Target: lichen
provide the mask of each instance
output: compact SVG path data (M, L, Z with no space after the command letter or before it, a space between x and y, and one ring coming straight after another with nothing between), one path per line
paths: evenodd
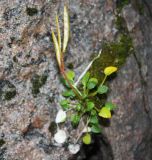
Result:
M16 94L16 90L12 89L14 90L12 90L5 92L4 97L5 100L11 100Z
M47 79L47 75L46 74L40 75L36 75L38 74L34 75L32 79L31 78L32 88L32 93L35 97L40 91L40 88L44 85Z
M27 15L32 16L33 16L38 13L38 10L35 8L33 8L27 7L26 10Z
M0 147L2 147L5 143L6 142L2 139L0 139Z
M16 88L12 83L7 80L0 80L0 99L5 100L10 100L15 97L16 93Z

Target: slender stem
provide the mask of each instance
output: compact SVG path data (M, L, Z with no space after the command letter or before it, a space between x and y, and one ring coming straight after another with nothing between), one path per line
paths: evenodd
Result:
M107 76L106 74L101 84L101 87L103 85L106 80Z
M79 140L81 137L83 133L84 128L87 127L88 127L89 122L90 118L88 118L86 124L83 129L78 136L74 144L76 144Z
M76 88L74 88L76 87L72 85L67 76L65 72L64 65L63 57L61 57L61 64L60 71L64 79L65 79L72 90L79 99L83 99L83 98L80 91Z
M80 81L86 73L90 68L94 61L100 57L102 50L100 50L98 55L92 60L81 74L78 79L75 83L75 86L77 86Z
M95 105L94 107L97 112L101 112L100 111Z

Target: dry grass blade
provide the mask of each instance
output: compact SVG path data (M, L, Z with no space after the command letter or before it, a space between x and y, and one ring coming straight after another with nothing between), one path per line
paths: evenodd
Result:
M64 6L64 33L63 46L63 52L64 54L68 43L69 35L69 29L70 31L69 27L70 29L69 25L70 27L69 22L69 18L68 11L66 6Z
M58 65L61 66L61 54L59 45L56 37L53 31L52 32L52 38L53 40L56 53L56 57L58 62Z
M56 22L57 30L58 38L58 42L60 49L60 53L61 51L61 35L59 22L58 15L56 15Z

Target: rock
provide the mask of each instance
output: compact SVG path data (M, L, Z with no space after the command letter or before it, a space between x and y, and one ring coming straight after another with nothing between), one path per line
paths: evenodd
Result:
M56 160L79 159L96 160L100 159L107 160L152 160L151 147L152 131L151 126L152 110L151 106L152 102L152 74L151 70L152 48L152 37L151 4L149 0L140 1L134 0L130 2L128 1L96 0L89 0L85 1L79 0L75 1L31 0L28 4L26 0L18 1L12 1L0 0L0 7L0 77L0 134L5 142L0 148L0 159L13 160L17 159L26 160ZM115 111L109 127L104 127L102 135L93 135L93 141L91 145L87 147L82 145L79 152L74 156L70 155L66 145L61 146L56 146L52 140L57 128L53 124L57 113L60 96L63 87L60 81L51 35L51 28L55 29L55 15L57 11L61 18L64 4L68 5L70 16L71 35L65 58L66 67L74 69L77 78L86 67L90 61L90 56L95 56L104 45L105 42L118 46L120 48L114 50L119 52L114 60L114 64L124 64L114 79L110 81L111 91L108 98L118 105L118 109ZM130 35L133 41L135 53L129 56L127 52L121 59L120 57L124 51L124 43L119 44L120 35L124 33L125 29L125 36ZM118 15L126 22L123 27L117 28L115 24ZM65 126L65 131L71 131L72 138L77 137L68 122ZM125 51L129 52L132 42L127 39L125 47ZM112 63L109 57L106 63ZM110 58L113 54L109 53ZM117 10L120 12L117 16ZM97 68L101 71L101 67ZM62 27L62 22L60 21Z

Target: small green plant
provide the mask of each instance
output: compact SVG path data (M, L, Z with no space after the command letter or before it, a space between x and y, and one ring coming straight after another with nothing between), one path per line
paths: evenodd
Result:
M62 75L64 84L66 89L61 95L65 98L60 101L60 104L62 108L58 112L55 120L57 124L60 123L64 122L65 120L69 118L73 126L73 127L77 127L82 119L84 123L85 121L85 126L83 130L79 135L75 143L76 144L78 140L82 137L82 141L86 144L90 144L91 142L91 136L90 132L96 133L100 133L101 132L101 128L99 122L99 117L106 118L111 118L111 111L115 109L116 107L113 103L109 102L105 103L102 107L99 103L97 106L93 100L93 97L99 95L103 95L107 93L109 89L107 85L105 85L105 82L108 76L112 74L117 71L117 68L113 66L106 67L104 70L104 76L103 80L100 84L97 79L91 76L89 72L89 68L92 63L98 56L93 60L87 68L82 74L79 78L77 82L75 82L75 75L74 71L70 70L65 70L64 60L64 56L67 46L69 38L69 33L70 29L69 24L69 19L68 12L66 6L64 8L64 31L63 44L62 46L61 39L61 35L59 23L58 16L56 16L57 36L56 38L55 33L54 33L52 29L52 36L55 48L56 53L56 57L61 75ZM57 130L59 131L55 134L55 138L56 142L60 143L64 143L67 137L66 136L65 132L62 130ZM77 145L74 151L73 146L69 146L73 153L74 153L79 150ZM65 113L70 112L70 115Z

